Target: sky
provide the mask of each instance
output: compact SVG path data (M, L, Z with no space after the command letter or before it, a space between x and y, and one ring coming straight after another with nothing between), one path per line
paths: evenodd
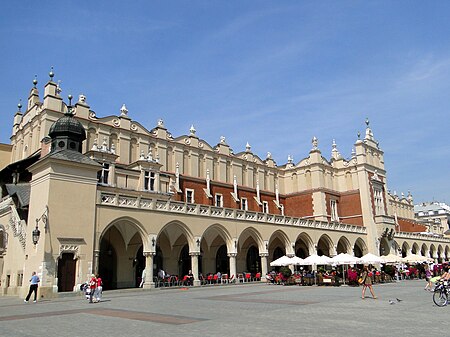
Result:
M384 153L388 189L398 194L411 192L415 203L430 201L450 202L450 36L450 1L195 1L27 1L4 1L0 15L0 143L9 143L13 118L20 98L24 107L36 73L41 97L50 69L54 66L55 80L61 80L62 96L85 94L90 107L100 117L120 114L121 104L126 104L130 117L150 130L162 119L174 137L188 134L193 124L199 137L214 147L223 135L236 154L244 150L248 141L253 152L264 160L268 151L279 165L285 165L290 154L296 163L309 155L312 136L317 137L322 155L330 160L333 138L343 158L349 157L358 132L365 133L365 119L369 118L374 135Z

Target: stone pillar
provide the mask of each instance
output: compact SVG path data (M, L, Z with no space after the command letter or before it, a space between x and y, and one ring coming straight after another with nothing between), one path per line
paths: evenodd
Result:
M194 277L194 283L193 281L194 286L199 286L201 285L201 281L199 280L198 257L201 254L198 252L190 252L191 260L192 273Z
M268 272L268 263L267 265L268 257L269 253L262 253L260 254L261 260L261 281L266 281L266 275Z
M144 252L143 256L144 255L146 259L145 262L145 281L143 287L143 288L147 289L151 288L155 288L155 284L153 280L153 260L155 253L153 252Z
M96 276L99 272L99 259L100 251L98 250L94 250L94 261L93 272Z
M236 263L236 258L237 254L235 253L229 253L228 255L229 259L230 271L230 277L234 275L235 280L237 278Z

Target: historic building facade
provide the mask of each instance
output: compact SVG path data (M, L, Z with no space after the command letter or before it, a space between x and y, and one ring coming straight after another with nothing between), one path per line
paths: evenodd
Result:
M285 254L303 257L316 253L331 256L343 252L361 256L369 252L377 254L420 254L442 261L450 257L450 238L424 235L427 228L414 220L413 196L399 197L388 192L383 153L367 120L365 134L357 139L349 160L342 157L333 141L330 159L324 158L315 136L305 158L295 164L290 157L285 165L277 165L269 152L264 159L253 153L249 144L242 152L234 153L223 136L215 146L199 138L193 125L187 135L174 137L160 119L151 131L129 117L125 104L118 115L101 117L91 110L84 95L80 95L76 104L64 103L52 71L41 101L36 79L25 108L20 105L14 117L11 144L0 147L0 182L2 189L0 204L0 265L2 294L25 294L27 284L22 280L36 270L41 277L40 295L49 297L60 291L72 291L92 273L101 273L106 288L135 287L143 268L146 272L145 287L152 288L154 272L162 267L168 274L185 275L191 268L197 285L199 273L221 272L232 276L244 271L265 274L271 261Z

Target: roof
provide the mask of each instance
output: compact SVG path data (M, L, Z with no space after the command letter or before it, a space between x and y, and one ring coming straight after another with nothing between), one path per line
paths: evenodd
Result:
M30 192L31 188L29 183L20 183L18 184L6 184L5 186L9 195L12 196L16 195L19 201L19 203L20 207L24 207L29 205L30 197Z
M80 153L79 152L70 150L63 149L53 152L49 153L46 157L47 158L53 158L68 161L84 164L100 166L100 164L87 156Z

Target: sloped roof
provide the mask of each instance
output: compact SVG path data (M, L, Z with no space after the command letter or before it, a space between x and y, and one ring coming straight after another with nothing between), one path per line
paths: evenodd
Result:
M21 207L25 207L29 205L30 197L30 184L28 183L21 183L17 184L5 184L6 188L9 195L12 196L16 195L19 201L20 208Z
M92 159L87 156L80 153L79 152L70 150L69 150L64 149L49 153L46 157L69 161L79 163L100 166L96 161Z

